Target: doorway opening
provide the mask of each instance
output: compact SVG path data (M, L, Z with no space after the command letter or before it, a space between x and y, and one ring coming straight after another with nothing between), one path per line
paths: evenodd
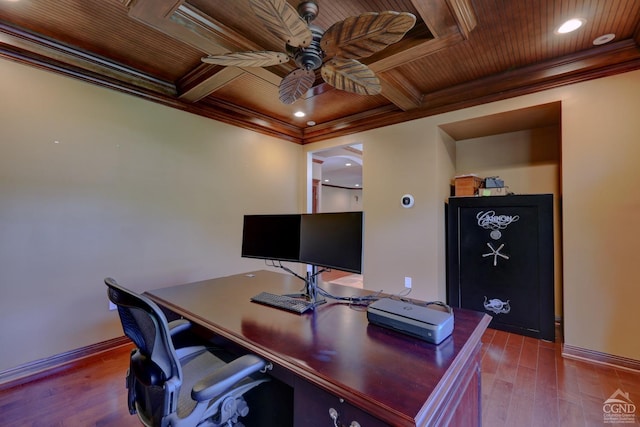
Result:
M362 144L352 144L311 152L312 166L312 171L311 175L312 183L310 196L311 200L311 213L341 212L348 211L362 211L363 194L362 175L363 162L362 158L363 150ZM363 284L362 275L336 270L321 273L321 281L362 288Z

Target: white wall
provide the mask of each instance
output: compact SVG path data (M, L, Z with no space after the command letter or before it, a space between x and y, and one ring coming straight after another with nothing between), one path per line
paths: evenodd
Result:
M332 212L355 211L361 211L363 206L362 195L362 189L352 189L322 185L321 186L321 195L320 212Z
M566 342L575 346L640 360L640 341L637 337L637 328L640 323L640 282L639 267L640 217L640 121L637 116L640 109L640 70L578 85L581 89L564 98L562 108L562 153L564 240L565 325Z
M240 258L242 215L246 213L299 212L303 164L301 147L293 144L8 61L0 60L0 81L2 97L0 104L0 295L0 371L25 363L123 335L116 312L109 312L103 277L111 275L125 286L140 291L265 267L262 262Z
M640 177L640 120L640 70L439 115L301 147L0 59L0 82L2 86L0 155L0 370L121 335L116 314L108 311L103 276L112 275L136 291L262 267L262 263L239 258L241 217L243 213L300 211L304 205L309 151L357 142L364 144L365 284L366 288L394 292L402 290L405 276L413 277L413 298L444 299L444 208L449 181L455 172L455 144L440 130L439 125L558 101L562 101L562 167L565 342L573 346L640 360L640 340L635 339L636 325L640 324L638 264L640 193L636 190ZM400 196L412 193L417 203L410 210L400 207Z
M429 128L425 121L414 121L319 143L304 145L305 150L313 151L322 149L333 144L337 146L364 141L363 152L363 205L365 227L363 275L365 288L393 293L404 292L404 277L411 277L413 284L411 296L428 300L443 300L447 297L444 285L444 269L439 269L439 260L444 259L444 253L439 253L440 245L444 245L443 231L438 228L438 221L444 221L444 202L441 191L435 183L444 169L448 175L451 166L441 166L437 160L449 156L445 140L437 128ZM403 194L413 194L415 201L414 208L406 209L400 205Z
M413 296L424 299L441 298L446 294L444 276L444 217L442 213L451 175L446 178L446 171L454 172L455 150L439 129L439 125L560 101L562 105L561 133L562 149L561 153L563 273L565 342L570 345L599 352L640 360L640 340L636 339L636 325L640 324L640 281L636 266L640 263L637 246L640 239L640 192L636 189L640 178L640 121L636 118L640 107L640 71L636 71L452 112L305 146L305 150L312 151L357 141L363 143L365 169L363 186L365 219L364 286L369 289L400 290L403 276L414 275ZM399 207L399 196L408 192L416 195L416 206L409 211Z

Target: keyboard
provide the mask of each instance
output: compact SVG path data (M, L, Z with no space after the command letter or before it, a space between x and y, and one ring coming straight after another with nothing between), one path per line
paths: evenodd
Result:
M307 301L287 296L274 294L266 292L261 292L261 293L251 298L251 301L262 304L296 313L301 314L313 307L312 303Z

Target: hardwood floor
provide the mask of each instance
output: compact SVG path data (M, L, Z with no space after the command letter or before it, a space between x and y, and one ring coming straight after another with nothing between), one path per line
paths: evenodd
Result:
M561 343L551 343L500 331L488 329L483 336L482 359L482 389L483 427L515 426L540 427L560 426L564 427L583 426L613 426L603 422L603 402L618 390L628 393L631 400L640 408L640 373L569 359L561 357ZM640 410L636 410L636 423L623 425L639 425Z
M125 378L131 346L123 346L105 353L99 357L75 364L73 368L12 388L0 390L0 426L39 427L98 427L115 426L122 427L133 426L137 427L141 425L136 416L130 415L127 408Z
M560 345L504 332L488 329L483 337L482 360L482 387L483 427L590 426L610 426L603 422L603 402L618 389L629 394L632 401L640 407L640 374L563 358L560 354ZM124 378L128 363L129 347L120 347L88 362L77 363L73 368L32 382L11 388L0 388L0 426L40 427L140 426L136 416L128 415ZM640 425L638 417L640 411L636 411L636 425Z

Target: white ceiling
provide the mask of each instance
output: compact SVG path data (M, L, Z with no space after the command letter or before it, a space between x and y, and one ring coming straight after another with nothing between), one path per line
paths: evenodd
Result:
M362 188L362 144L350 145L352 146L337 147L312 153L314 160L321 162L322 180L323 185L327 185L348 188Z

